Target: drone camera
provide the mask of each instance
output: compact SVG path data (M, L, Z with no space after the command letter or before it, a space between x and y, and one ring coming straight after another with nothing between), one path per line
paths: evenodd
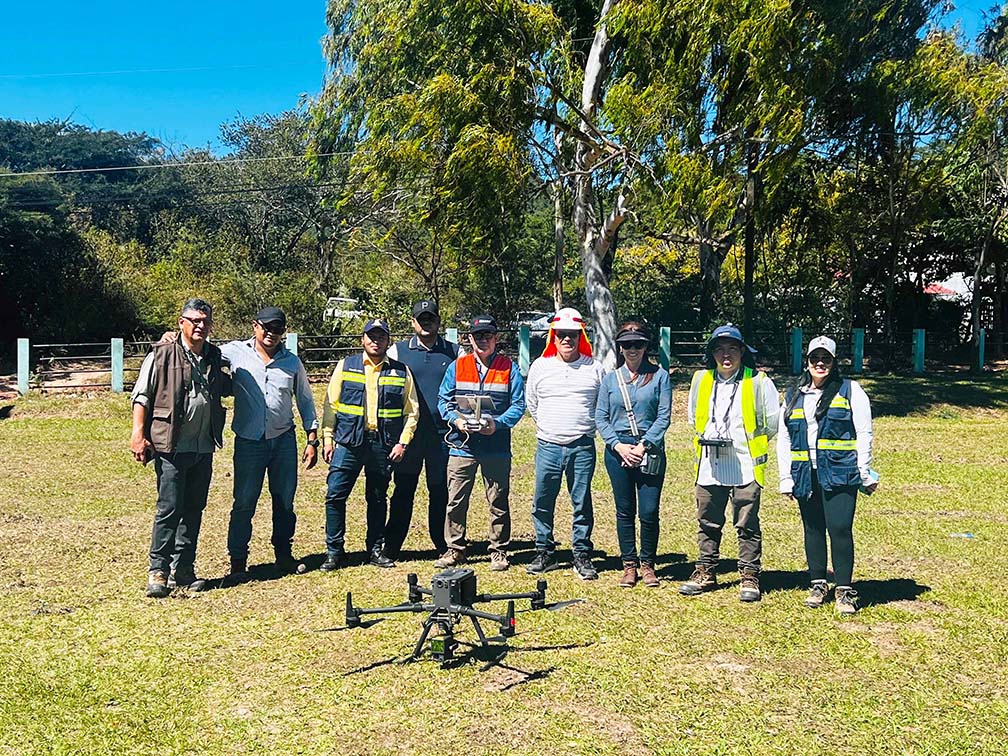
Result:
M476 575L472 569L464 568L455 568L440 572L434 575L431 583L434 604L440 607L447 607L453 604L471 606L476 597Z

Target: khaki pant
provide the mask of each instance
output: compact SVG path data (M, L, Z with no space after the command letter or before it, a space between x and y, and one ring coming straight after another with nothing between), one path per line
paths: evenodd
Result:
M697 506L699 559L697 563L710 567L716 567L720 558L719 551L723 528L726 521L726 506L730 496L734 512L733 522L738 536L738 569L750 569L759 572L761 565L762 538L759 517L761 487L755 481L745 486L695 486Z
M470 500L478 467L481 471L490 512L489 531L490 551L505 552L510 542L511 522L509 507L509 482L512 458L501 456L467 457L450 455L448 463L448 485L449 497L445 527L445 539L450 550L465 551L467 545L466 534L466 523Z

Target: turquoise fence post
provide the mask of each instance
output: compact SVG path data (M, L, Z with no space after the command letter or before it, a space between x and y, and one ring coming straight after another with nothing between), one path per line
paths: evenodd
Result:
M852 373L859 374L863 372L864 349L864 328L854 328L852 331Z
M530 363L530 325L521 325L519 329L519 368L522 376L527 376Z
M668 371L671 363L671 329L667 326L663 326L660 329L659 358L661 366Z
M459 343L458 330L457 328L447 328L445 332L447 340L455 343Z
M123 378L124 366L124 343L122 338L111 338L111 388L114 393L122 393L124 386Z
M18 353L17 384L19 394L23 396L27 394L29 387L29 369L30 347L29 339L25 338L18 338Z
M925 343L925 329L918 328L913 330L913 372L916 374L924 374Z
M298 332L288 332L286 336L286 349L296 356L298 353Z
M985 329L981 328L978 333L977 359L976 372L982 372L985 365Z
M803 354L802 356L803 334L802 327L794 326L791 332L791 374L796 375L800 374L802 370Z

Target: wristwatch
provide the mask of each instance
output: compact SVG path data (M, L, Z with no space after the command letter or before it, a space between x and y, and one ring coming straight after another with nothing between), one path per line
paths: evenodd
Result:
M308 439L306 444L317 449L318 448L320 444L320 440L316 437L315 439Z

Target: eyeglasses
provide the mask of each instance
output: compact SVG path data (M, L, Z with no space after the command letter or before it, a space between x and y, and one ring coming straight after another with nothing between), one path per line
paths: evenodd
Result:
M647 341L635 341L633 342L624 342L620 344L620 347L626 350L630 350L645 349L647 345Z
M497 332L485 331L482 332L474 333L470 334L475 341L487 341L497 337Z
M553 335L559 340L578 340L581 332L577 331L555 330Z
M280 336L286 331L286 327L274 323L268 324L256 321L256 323L264 332Z
M198 318L192 318L181 314L180 318L188 321L192 324L194 328L205 327L210 327L212 320L210 317Z

